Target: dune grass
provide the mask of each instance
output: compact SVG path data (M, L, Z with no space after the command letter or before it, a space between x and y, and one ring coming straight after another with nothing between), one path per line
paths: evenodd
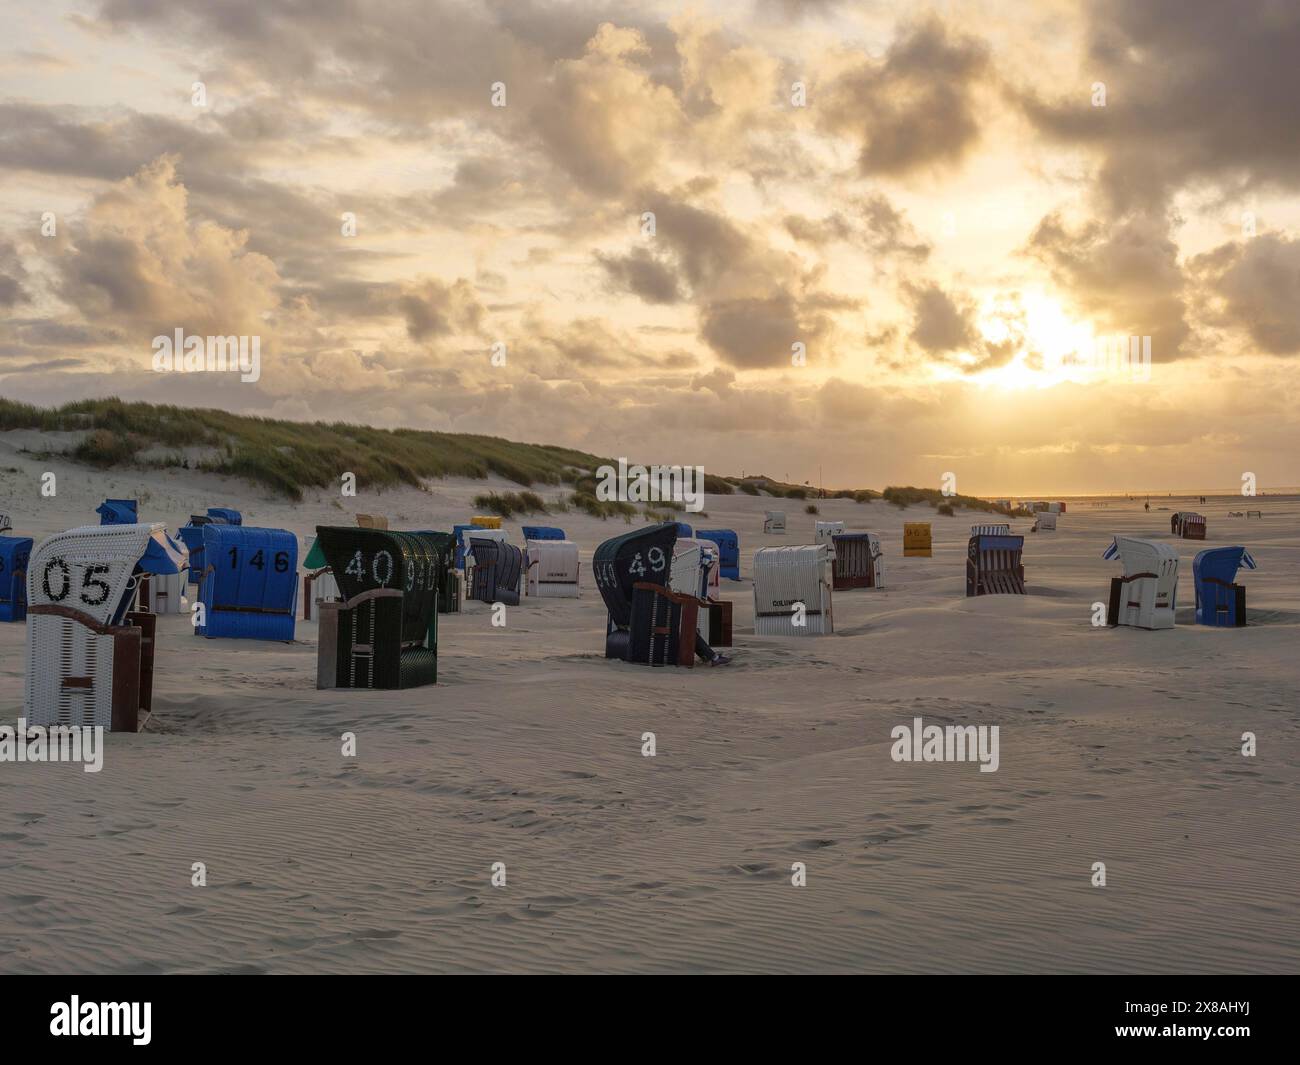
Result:
M86 434L70 454L75 460L100 469L128 466L195 468L239 477L296 501L306 489L338 485L345 472L355 474L357 487L373 489L402 485L421 487L425 479L453 476L483 479L492 473L524 487L565 484L572 492L551 505L561 513L572 507L601 518L620 517L629 522L639 511L631 502L598 500L596 469L614 460L559 446L520 443L493 436L408 429L387 430L346 423L307 423L107 398L72 402L48 409L0 398L0 431L20 429ZM862 504L879 497L904 508L914 503L958 505L974 510L1009 513L986 500L960 495L945 498L938 490L892 486L880 493L869 489L845 489L824 493L830 498L851 498ZM711 475L705 477L706 494L730 495L738 488L742 493L803 501L818 490L767 479L763 490L748 481ZM474 501L481 509L507 516L548 511L539 495L528 491L484 494ZM679 509L681 504L659 503L660 510Z
M498 493L494 492L473 496L473 505L479 512L499 515L504 518L510 518L518 514L548 513L547 507L542 497L532 491Z
M166 457L149 461L152 466L185 466L181 448L201 448L208 456L196 464L202 469L238 476L297 501L305 488L335 485L344 473L354 473L359 487L420 486L422 479L450 476L483 478L493 473L523 486L566 483L610 460L563 447L519 443L491 436L405 429L387 430L343 423L303 423L241 415L210 409L190 409L109 399L72 402L53 410L0 399L0 430L83 431L88 434L72 453L77 460L102 468L132 464L143 450L162 447Z
M969 509L994 513L1012 514L1010 510L1004 509L989 501L975 497L957 494L946 496L938 489L918 488L910 486L890 486L885 488L882 496L885 501L904 509L913 504L925 503L945 514L952 514L952 507L959 506ZM947 511L943 510L946 505Z

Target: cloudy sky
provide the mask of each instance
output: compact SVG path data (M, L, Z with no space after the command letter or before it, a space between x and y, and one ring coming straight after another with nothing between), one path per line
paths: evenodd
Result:
M615 455L843 486L932 485L953 471L960 491L992 495L1237 486L1247 470L1265 487L1300 484L1300 6L1292 0L974 0L948 3L737 0L720 4L530 0L119 0L4 3L0 73L0 395L43 403L112 394L285 417L491 433ZM262 380L152 372L152 337L176 331L262 337ZM1113 356L1149 336L1150 372Z

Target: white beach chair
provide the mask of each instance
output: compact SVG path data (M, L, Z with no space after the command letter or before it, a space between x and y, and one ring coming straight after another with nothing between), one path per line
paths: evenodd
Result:
M825 544L760 548L754 556L754 601L756 634L794 636L829 634L833 632L831 557ZM802 625L795 624L797 617L796 604L803 604Z
M842 521L819 521L814 522L814 543L826 545L833 559L835 555L835 548L833 538L837 533L844 533L846 524Z
M566 540L526 540L526 591L528 596L545 597L580 597L579 552L576 544Z
M188 612L190 603L186 593L187 574L183 571L176 574L149 575L140 582L138 602L139 609L149 611L155 614L182 614Z
M680 538L675 541L668 583L670 590L677 593L699 597L701 589L701 563L702 559L700 542L693 539Z
M785 512L777 512L769 511L765 513L765 519L763 527L763 532L769 534L785 534L786 530L786 516Z
M28 648L25 699L25 715L31 725L97 726L118 731L136 731L151 708L155 615L128 611L137 591L136 567L149 555L154 573L178 572L184 560L160 523L80 527L49 537L33 552L28 571Z
M1175 619L1179 561L1175 547L1164 542L1117 536L1103 554L1104 559L1121 561L1124 576L1111 579L1106 622L1111 626L1125 625L1153 630L1175 627Z

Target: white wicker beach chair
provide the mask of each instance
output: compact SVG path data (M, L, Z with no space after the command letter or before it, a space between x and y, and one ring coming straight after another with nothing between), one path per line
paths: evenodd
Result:
M763 532L769 534L785 534L786 530L786 516L785 512L775 512L769 511L765 513L765 518L763 528Z
M886 573L885 558L879 537L874 534L869 534L869 539L873 570L874 588L882 590L885 586Z
M185 594L186 590L187 572L182 572L175 574L150 575L141 581L138 601L139 609L149 611L155 614L177 614L186 613L189 609L189 599Z
M814 543L825 545L828 549L831 557L835 558L834 534L845 532L845 523L841 521L815 521L814 528Z
M26 720L35 725L101 726L106 729L136 731L151 705L154 614L128 612L138 587L134 571L156 536L166 541L165 529L160 523L79 527L47 538L32 554L27 577L28 615L28 652L25 703Z
M833 633L831 559L827 546L823 544L761 548L754 556L754 577L755 634L760 635L801 636ZM796 603L804 604L804 625L794 625Z
M580 597L580 569L578 546L570 540L526 540L526 590L529 597Z
M1165 542L1116 536L1102 558L1121 561L1124 573L1122 577L1112 578L1106 619L1110 626L1126 625L1150 629L1174 628L1175 620L1179 559L1175 547Z
M679 538L675 541L674 545L668 585L673 592L698 597L700 593L701 567L701 550L699 540Z

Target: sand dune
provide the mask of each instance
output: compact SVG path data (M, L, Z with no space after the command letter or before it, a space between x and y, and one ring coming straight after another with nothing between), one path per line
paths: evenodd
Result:
M1300 745L1295 658L1300 622L1300 503L1266 498L1263 520L1228 518L1240 499L1205 504L1211 544L1248 543L1260 569L1244 576L1254 626L1230 632L1189 625L1158 633L1092 628L1089 615L1117 567L1099 558L1113 532L1167 537L1169 514L1125 502L1072 506L1057 532L1026 537L1027 597L963 597L964 549L972 514L943 519L928 509L822 500L822 516L880 534L888 556L888 590L836 593L834 637L755 638L749 580L722 583L736 607L736 661L727 669L649 670L603 659L604 611L587 569L592 548L624 527L569 513L551 518L583 546L583 599L524 601L498 630L480 603L442 621L438 686L389 694L315 691L315 623L300 622L293 645L195 638L183 616L161 618L154 717L146 734L110 737L101 774L66 765L0 764L0 970L8 972L323 972L454 971L1285 972L1300 966L1299 845L1294 830ZM104 495L141 495L141 516L175 527L208 504L242 506L246 521L311 535L317 523L350 523L356 511L388 513L395 527L445 528L468 517L483 482L448 482L339 502L323 495L289 506L232 481L178 472L104 475L19 453L0 442L0 494L18 532L39 536L89 521ZM889 730L920 715L926 722L1001 726L1000 766L894 763ZM762 514L778 502L741 495L708 498L706 525L738 529L746 579L756 547L810 541L813 518L790 500L788 536L762 536ZM26 629L0 625L0 710L11 720L21 708ZM934 521L934 558L902 558L901 524ZM1180 602L1190 608L1192 542L1183 542ZM58 471L58 497L39 497L37 474ZM342 732L357 733L358 758L340 757ZM1258 734L1259 756L1241 757L1242 732ZM1090 886L1094 861L1107 863L1107 887ZM190 886L194 861L208 866L207 887ZM791 886L793 862L807 863L807 887ZM643 732L656 733L658 756L641 757ZM492 863L506 863L507 886L490 886Z

